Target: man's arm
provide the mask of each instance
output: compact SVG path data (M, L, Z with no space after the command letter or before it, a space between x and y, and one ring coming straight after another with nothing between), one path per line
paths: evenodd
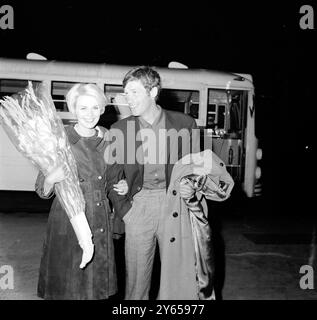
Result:
M128 197L130 190L129 190L127 195L119 195L114 189L113 185L117 183L122 179L125 179L123 159L125 158L123 157L119 159L116 157L121 155L116 150L119 144L113 141L118 138L114 136L108 148L106 149L105 160L107 164L106 175L107 182L106 191L110 200L112 204L116 215L117 215L121 218L128 212L131 207L131 204ZM123 151L124 149L124 142L119 141ZM112 161L109 161L110 157L112 158Z
M117 183L119 180L124 179L124 172L123 165L115 163L114 164L108 165L107 168L106 172L107 182L107 191L109 199L110 199L114 209L115 213L116 214L121 218L128 212L131 207L131 204L128 198L128 195L120 195L113 189L113 185Z

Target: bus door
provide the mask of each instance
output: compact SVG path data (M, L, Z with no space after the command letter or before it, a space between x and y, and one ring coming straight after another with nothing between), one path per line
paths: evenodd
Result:
M245 151L244 140L246 121L246 116L247 92L240 90L208 89L208 99L206 121L206 134L209 138L205 138L205 148L211 148L225 163L228 171L234 180L242 182L244 179L244 163Z

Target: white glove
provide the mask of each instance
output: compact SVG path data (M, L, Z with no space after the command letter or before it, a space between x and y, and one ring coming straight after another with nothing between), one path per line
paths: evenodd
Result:
M94 250L94 245L92 241L92 234L85 215L83 212L82 212L77 215L71 218L70 221L74 230L80 246L81 247L83 251L82 260L80 266L83 269L86 265L86 264L90 262L93 256Z

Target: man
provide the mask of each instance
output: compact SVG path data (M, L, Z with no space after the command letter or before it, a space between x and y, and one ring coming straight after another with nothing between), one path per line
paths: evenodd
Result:
M188 153L199 151L199 130L193 130L196 126L195 120L189 116L179 112L164 110L156 102L161 86L161 80L159 74L153 69L149 67L138 67L128 72L124 78L123 83L124 93L132 115L115 123L111 129L111 134L115 138L110 145L110 157L107 161L111 163L107 169L107 173L109 197L113 204L116 215L122 218L125 224L126 291L124 299L143 300L148 299L149 294L156 241L160 244L162 240L161 228L166 200L166 194L169 184L173 167L176 162ZM127 181L129 188L128 194L124 196L117 194L115 182L124 177ZM192 197L194 192L188 185L182 185L179 191L181 197L188 199Z

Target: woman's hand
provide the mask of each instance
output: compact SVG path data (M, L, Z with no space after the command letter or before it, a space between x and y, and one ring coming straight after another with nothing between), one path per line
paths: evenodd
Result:
M180 186L179 190L180 194L181 197L188 200L192 198L194 196L195 192L195 190L188 184L184 180L180 182Z
M53 187L55 183L56 183L60 182L67 178L70 174L68 167L64 164L59 166L58 166L53 169L52 170L46 177L44 183L44 194L46 194L47 195Z
M120 180L118 183L113 185L113 189L120 195L126 195L128 192L128 185L126 181L127 180Z
M45 181L49 184L53 185L66 179L70 173L67 167L68 166L64 164L54 168L46 177Z

